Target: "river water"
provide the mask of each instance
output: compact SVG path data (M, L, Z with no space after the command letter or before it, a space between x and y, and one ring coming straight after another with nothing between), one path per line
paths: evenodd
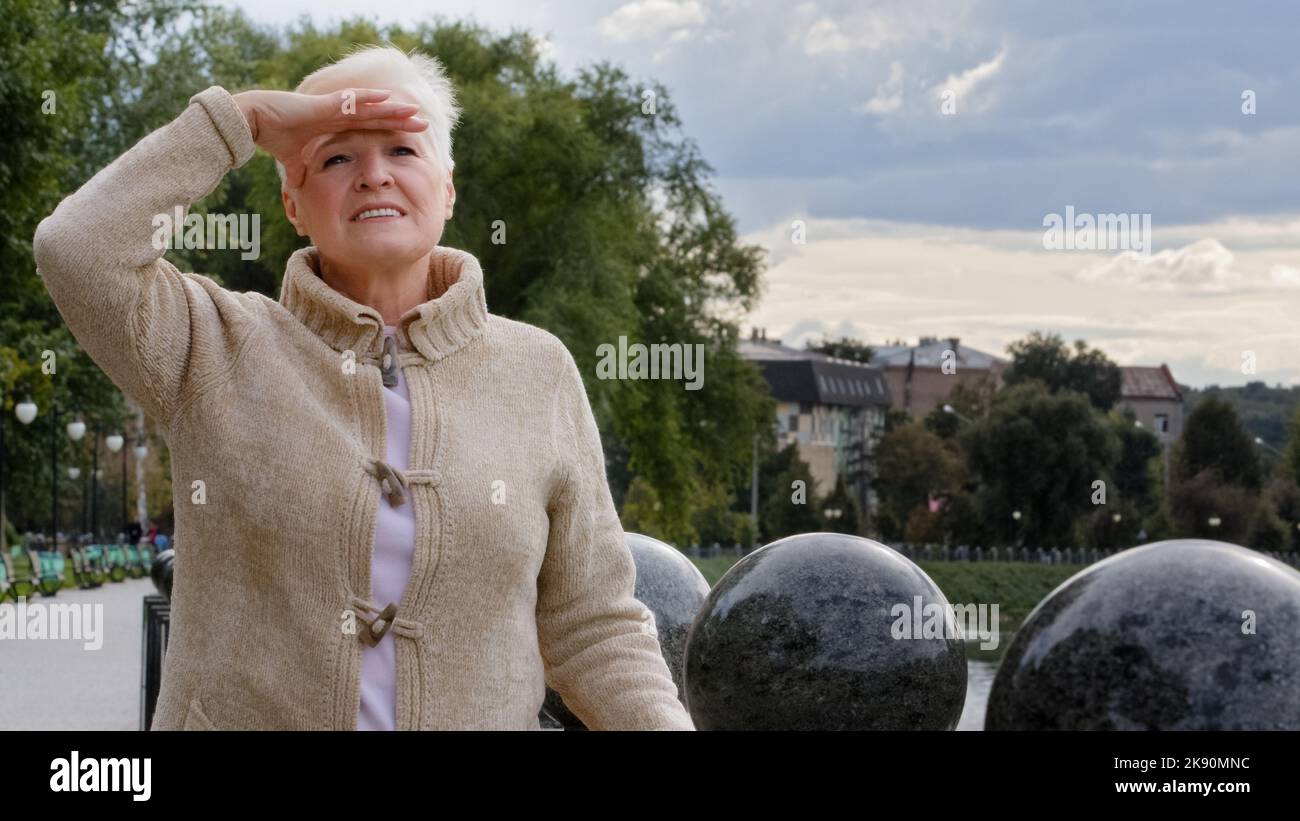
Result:
M968 681L966 702L957 727L958 731L978 731L983 729L988 697L998 665L994 662L969 659L968 664Z

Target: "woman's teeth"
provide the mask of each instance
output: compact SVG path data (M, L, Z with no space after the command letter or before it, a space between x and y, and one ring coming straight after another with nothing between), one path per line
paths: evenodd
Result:
M362 221L373 218L380 217L397 217L402 215L395 209L385 208L375 209L365 211L358 215L356 221Z

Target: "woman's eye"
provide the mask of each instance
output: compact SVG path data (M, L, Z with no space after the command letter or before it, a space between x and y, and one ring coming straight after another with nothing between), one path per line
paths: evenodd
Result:
M409 154L414 155L414 150L407 146L398 146L393 149L396 152L405 152Z
M324 164L327 167L333 164L335 160L346 160L346 157L343 155L334 155L326 160Z

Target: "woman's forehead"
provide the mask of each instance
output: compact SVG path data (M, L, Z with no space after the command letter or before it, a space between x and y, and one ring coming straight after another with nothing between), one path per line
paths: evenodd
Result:
M396 140L404 142L411 140L418 141L423 140L426 145L433 145L427 131L414 132L374 129L351 129L318 136L307 142L303 149L307 157L325 149L369 143L387 143Z

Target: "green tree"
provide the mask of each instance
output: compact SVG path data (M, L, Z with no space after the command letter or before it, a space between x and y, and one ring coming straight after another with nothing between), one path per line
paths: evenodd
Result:
M825 518L823 526L826 531L860 535L860 512L856 501L849 492L843 476L838 474L833 490L826 498L822 504L823 511L830 509L839 510L839 515Z
M31 390L94 414L121 414L121 397L68 336L31 263L30 245L37 223L58 201L142 137L179 115L191 95L214 83L230 89L294 87L303 76L361 43L385 42L434 54L446 65L465 113L455 137L457 208L442 241L477 255L486 272L487 301L492 312L547 328L567 343L583 373L610 456L614 498L624 500L634 475L654 491L655 505L635 511L641 529L680 543L694 536L700 510L748 483L755 437L768 450L774 408L757 368L737 355L738 321L760 297L762 250L740 242L733 219L708 181L713 171L685 131L668 89L603 62L565 76L539 56L536 38L524 31L498 36L474 24L439 21L381 28L363 19L317 27L306 20L283 28L253 24L242 13L204 2L49 3L44 0L14 0L0 17L0 96L8 105L0 178L0 239L6 243L6 266L0 266L0 343L31 364L45 348L60 351L60 375ZM252 262L226 250L171 250L167 257L182 269L207 274L226 287L276 296L287 256L305 244L284 217L273 161L261 151L191 210L258 215L262 255ZM701 390L685 390L681 380L595 380L596 349L623 336L636 341L702 346L704 383ZM12 475L15 486L48 487L48 459L32 458ZM41 92L55 90L59 116L41 114ZM35 523L39 494L11 506ZM655 111L641 110L646 90L655 91ZM87 374L74 393L63 374ZM506 225L506 242L492 241L497 224Z
M821 501L816 493L816 485L808 465L798 455L796 446L792 443L782 450L777 461L783 466L775 476L760 512L763 539L765 543L796 534L820 531L825 528L821 513Z
M1012 363L1003 376L1007 385L1014 385L1033 380L1041 381L1054 393L1063 388L1085 394L1094 407L1104 411L1110 409L1120 397L1121 377L1119 368L1101 350L1091 349L1082 339L1075 342L1073 352L1068 348L1059 335L1034 331L1026 338L1013 343L1007 348L1012 357Z
M1138 506L1125 498L1108 501L1107 505L1097 507L1080 522L1079 542L1088 548L1107 549L1122 549L1135 546L1138 540L1138 534L1142 527L1143 520Z
M911 422L886 433L875 450L876 478L874 483L879 503L877 526L884 538L892 540L904 538L906 525L916 509L928 510L929 498L947 496L959 488L962 480L962 467L960 454L937 435L918 422Z
M1259 499L1256 494L1242 486L1222 482L1212 470L1204 470L1188 478L1178 481L1171 490L1170 501L1171 517L1176 534L1180 537L1213 539L1245 545L1259 516Z
M1162 454L1162 447L1158 438L1151 432L1134 424L1134 415L1130 410L1123 414L1112 412L1109 417L1110 423L1120 442L1120 457L1113 471L1112 495L1119 501L1132 505L1132 514L1136 517L1153 513L1159 502L1153 479L1153 460L1157 460Z
M838 340L825 339L814 344L810 341L806 345L807 350L842 359L869 364L874 353L872 347L860 341L847 337L842 337Z
M1229 402L1212 395L1202 400L1187 418L1182 435L1175 448L1173 458L1174 482L1187 481L1203 473L1208 473L1218 484L1242 487L1254 491L1260 488L1262 474L1257 446L1242 426L1235 410Z
M7 435L6 440L6 515L20 531L43 531L50 525L51 440L60 464L59 513L62 529L81 528L85 481L72 482L65 474L69 465L79 466L88 476L96 422L107 431L121 431L126 409L122 398L101 370L70 336L35 270L31 243L37 224L68 194L148 131L119 105L141 90L131 82L157 53L157 47L185 25L193 5L169 0L54 2L47 0L11 0L0 15L0 98L6 110L0 133L0 259L0 375ZM61 408L60 427L78 413L91 429L79 444L51 428L53 407ZM29 397L38 405L38 418L29 426L18 425L12 414L14 403ZM102 492L105 502L121 496L114 472L106 469ZM101 526L117 526L117 515L102 512Z
M985 417L966 427L960 439L976 489L976 504L994 539L1044 546L1072 544L1077 520L1093 512L1094 481L1105 480L1120 457L1120 445L1116 434L1082 394L1066 390L1053 394L1039 381L1017 384L1000 393Z
M693 522L699 543L704 544L718 543L724 545L738 544L747 547L755 543L757 535L753 522L748 512L743 512L731 509L728 498L720 493L714 492L709 500L697 508Z
M1265 496L1269 510L1276 521L1280 529L1285 535L1277 549L1287 549L1300 551L1300 485L1282 477L1276 477L1269 484Z
M623 530L662 539L662 535L655 530L658 517L657 510L661 504L653 487L639 477L634 477L628 486L620 512L620 518Z
M996 393L993 380L985 378L977 381L968 381L957 384L942 403L936 405L923 421L926 428L944 439L954 439L959 433L964 423L963 419L971 420L984 416ZM952 407L955 413L948 412L944 407Z
M1284 463L1289 476L1296 485L1300 487L1300 407L1298 407L1289 425L1289 443L1285 452Z

